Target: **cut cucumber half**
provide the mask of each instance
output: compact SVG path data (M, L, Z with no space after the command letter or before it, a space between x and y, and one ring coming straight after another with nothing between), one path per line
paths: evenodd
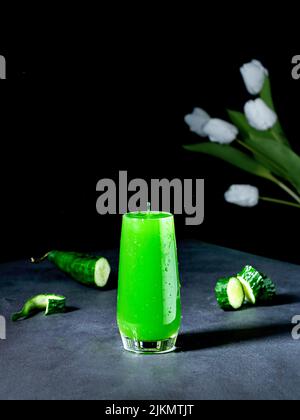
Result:
M255 305L263 287L263 278L261 274L257 270L251 266L246 266L237 277L243 286L245 295L246 301Z
M239 309L243 304L245 297L244 291L242 286L239 280L234 277L227 278L221 279L217 282L215 289L216 296L218 303L222 309L226 310L231 309Z
M101 288L106 285L110 275L111 269L110 265L107 259L100 256L96 256L74 252L68 252L53 250L48 253L43 257L39 259L32 258L32 263L38 263L47 259L52 262L62 271L80 283L87 286L94 286Z

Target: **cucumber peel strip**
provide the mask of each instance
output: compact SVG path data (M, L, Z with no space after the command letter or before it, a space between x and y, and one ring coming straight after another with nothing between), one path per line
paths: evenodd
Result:
M66 298L63 296L52 294L42 294L31 298L26 302L21 311L16 313L12 315L12 321L15 322L21 319L25 319L36 313L45 310L45 316L57 313L61 313L65 311L66 302Z

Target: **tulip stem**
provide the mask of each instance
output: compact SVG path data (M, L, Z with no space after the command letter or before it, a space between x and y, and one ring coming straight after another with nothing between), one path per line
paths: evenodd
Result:
M300 199L298 195L287 186L276 178L274 176L274 182L282 189L293 198L294 198L296 202L300 204Z
M298 204L290 202L283 200L267 197L260 197L260 200L268 202L270 202L283 205L289 206L297 208L300 208L300 204Z

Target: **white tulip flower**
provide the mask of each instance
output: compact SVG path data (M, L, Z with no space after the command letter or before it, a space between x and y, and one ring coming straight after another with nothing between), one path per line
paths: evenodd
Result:
M190 114L186 115L184 119L186 123L190 128L191 131L197 134L202 137L206 137L206 135L203 130L204 127L210 119L210 117L207 112L200 108L195 108L192 114Z
M227 122L220 119L210 119L208 123L204 126L203 131L209 138L213 142L224 144L229 144L233 142L236 138L238 134L238 129L233 125Z
M259 202L259 191L256 187L249 185L232 185L229 189L225 194L225 200L229 203L238 205L242 207L255 207Z
M265 131L273 127L276 123L278 118L275 112L267 106L265 102L259 98L258 99L249 101L245 104L244 111L247 119L250 125L254 128L260 131Z
M240 69L244 82L249 93L253 95L256 95L260 93L263 87L266 78L269 74L267 69L263 66L261 62L257 60L252 60L252 61L243 65Z

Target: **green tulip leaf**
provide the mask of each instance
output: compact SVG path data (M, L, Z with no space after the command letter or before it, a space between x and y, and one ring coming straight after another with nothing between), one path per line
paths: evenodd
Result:
M255 158L257 162L258 162L268 169L275 175L286 180L287 178L287 174L285 170L280 166L279 166L274 162L268 158L259 153L254 151L253 143L251 149L253 152L254 158ZM244 142L250 146L248 140ZM270 140L273 141L275 140Z
M191 151L210 155L216 157L233 165L245 171L260 177L273 181L273 177L270 171L261 164L255 160L247 154L231 146L226 145L222 145L214 143L204 142L206 143L202 143L182 146L187 150Z
M276 112L275 109L274 103L271 91L271 87L270 78L266 76L265 81L263 87L260 94L261 99L266 103L269 108Z
M287 146L275 141L271 139L266 140L265 138L248 138L245 142L247 146L254 150L258 157L264 160L265 165L275 174L279 175L286 180L288 180L300 193L300 157Z
M275 112L277 112L276 111L272 95L270 79L269 77L266 77L262 90L260 94L261 99ZM269 130L272 134L274 139L290 147L290 145L279 120L278 119L274 127L270 130Z

